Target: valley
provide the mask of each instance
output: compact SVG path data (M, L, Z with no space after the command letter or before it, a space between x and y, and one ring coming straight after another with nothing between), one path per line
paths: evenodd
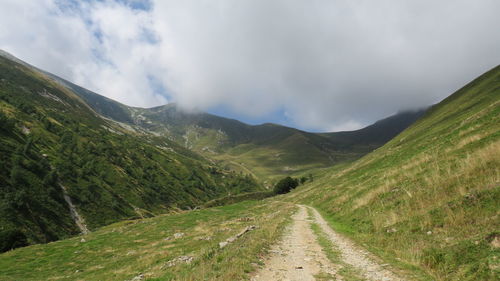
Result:
M349 132L313 133L274 124L252 125L202 112L186 112L174 104L150 108L130 107L99 95L2 53L0 57L0 159L0 189L0 280L417 280L496 280L500 278L499 218L500 183L500 66L493 68L443 100L427 109L401 112L359 130ZM299 186L285 194L276 194L272 187L286 175L294 178Z
M355 160L381 146L413 123L425 113L425 109L403 111L356 131L325 133L311 133L275 124L268 123L254 126L230 119L202 112L187 112L173 103L151 108L142 108L130 107L92 92L54 75L47 73L56 82L71 90L88 104L96 112L102 116L136 132L166 138L217 162L222 166L246 174L250 174L262 183L267 182L268 186L279 177L289 174L299 174L311 169L327 167L336 164Z

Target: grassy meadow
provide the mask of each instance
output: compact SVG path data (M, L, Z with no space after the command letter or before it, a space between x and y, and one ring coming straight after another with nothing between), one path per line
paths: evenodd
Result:
M227 206L186 212L170 215L163 215L149 219L125 221L109 225L89 234L42 245L36 245L18 249L0 255L0 280L129 280L142 274L148 280L239 280L247 277L247 273L253 271L261 261L259 257L263 255L268 247L279 238L280 233L295 208L293 204L277 201L264 200L262 201L248 201ZM251 225L256 225L256 229L248 232L223 248L218 247L220 243ZM192 258L190 264L185 261Z

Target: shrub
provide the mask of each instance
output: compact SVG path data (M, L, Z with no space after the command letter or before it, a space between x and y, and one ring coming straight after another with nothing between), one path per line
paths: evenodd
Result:
M303 176L304 177L301 177L299 181L300 181L300 184L304 184L307 180L307 178Z
M0 110L0 130L2 130L10 133L15 127L15 121L12 119L11 119L2 112Z
M22 247L28 245L26 236L19 230L12 229L8 229L0 232L0 253L8 251L15 248Z
M289 192L293 189L297 187L299 184L298 180L290 177L287 177L282 179L275 185L274 190L274 192L277 194L284 194Z

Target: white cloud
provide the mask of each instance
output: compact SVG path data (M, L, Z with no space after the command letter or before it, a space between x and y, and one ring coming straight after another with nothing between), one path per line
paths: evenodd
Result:
M241 115L260 116L281 109L287 113L287 118L300 127L312 129L350 129L365 125L402 109L418 107L439 101L471 79L497 64L500 59L500 38L495 28L500 25L500 2L492 0L401 1L397 0L367 1L335 0L290 1L284 0L219 0L193 1L153 0L150 10L134 9L140 2L90 1L61 9L54 1L4 0L0 12L0 47L32 63L109 97L134 106L151 106L166 102L162 89L166 89L171 98L186 107L205 109L216 106L224 106Z
M138 106L151 106L161 104L167 101L150 82L151 77L157 75L155 53L159 51L159 47L149 35L148 30L152 27L151 16L145 11L132 9L124 4L111 1L82 2L78 4L69 2L68 6L63 7L53 0L34 1L24 0L7 0L2 2L0 13L0 48L8 51L26 61L101 94L127 104Z

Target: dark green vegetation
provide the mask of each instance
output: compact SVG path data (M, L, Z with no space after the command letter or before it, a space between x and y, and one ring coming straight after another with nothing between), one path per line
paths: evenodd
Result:
M429 280L500 280L499 216L500 190L500 66L486 73L430 109L425 116L384 146L352 164L333 167L317 173L314 182L290 194L295 200L313 205L318 208L334 228L352 238L389 262L415 269L423 269L429 276Z
M63 185L77 210L91 230L125 218L150 216L179 208L183 209L195 207L206 201L229 194L262 190L252 177L238 174L220 167L200 156L165 138L142 134L102 118L97 114L75 93L50 79L39 71L0 56L0 167L0 236L2 251L26 244L54 241L80 232L70 214L69 206L64 199Z
M296 188L299 184L299 180L291 177L285 177L276 183L274 187L274 192L277 194L283 194L287 193Z

